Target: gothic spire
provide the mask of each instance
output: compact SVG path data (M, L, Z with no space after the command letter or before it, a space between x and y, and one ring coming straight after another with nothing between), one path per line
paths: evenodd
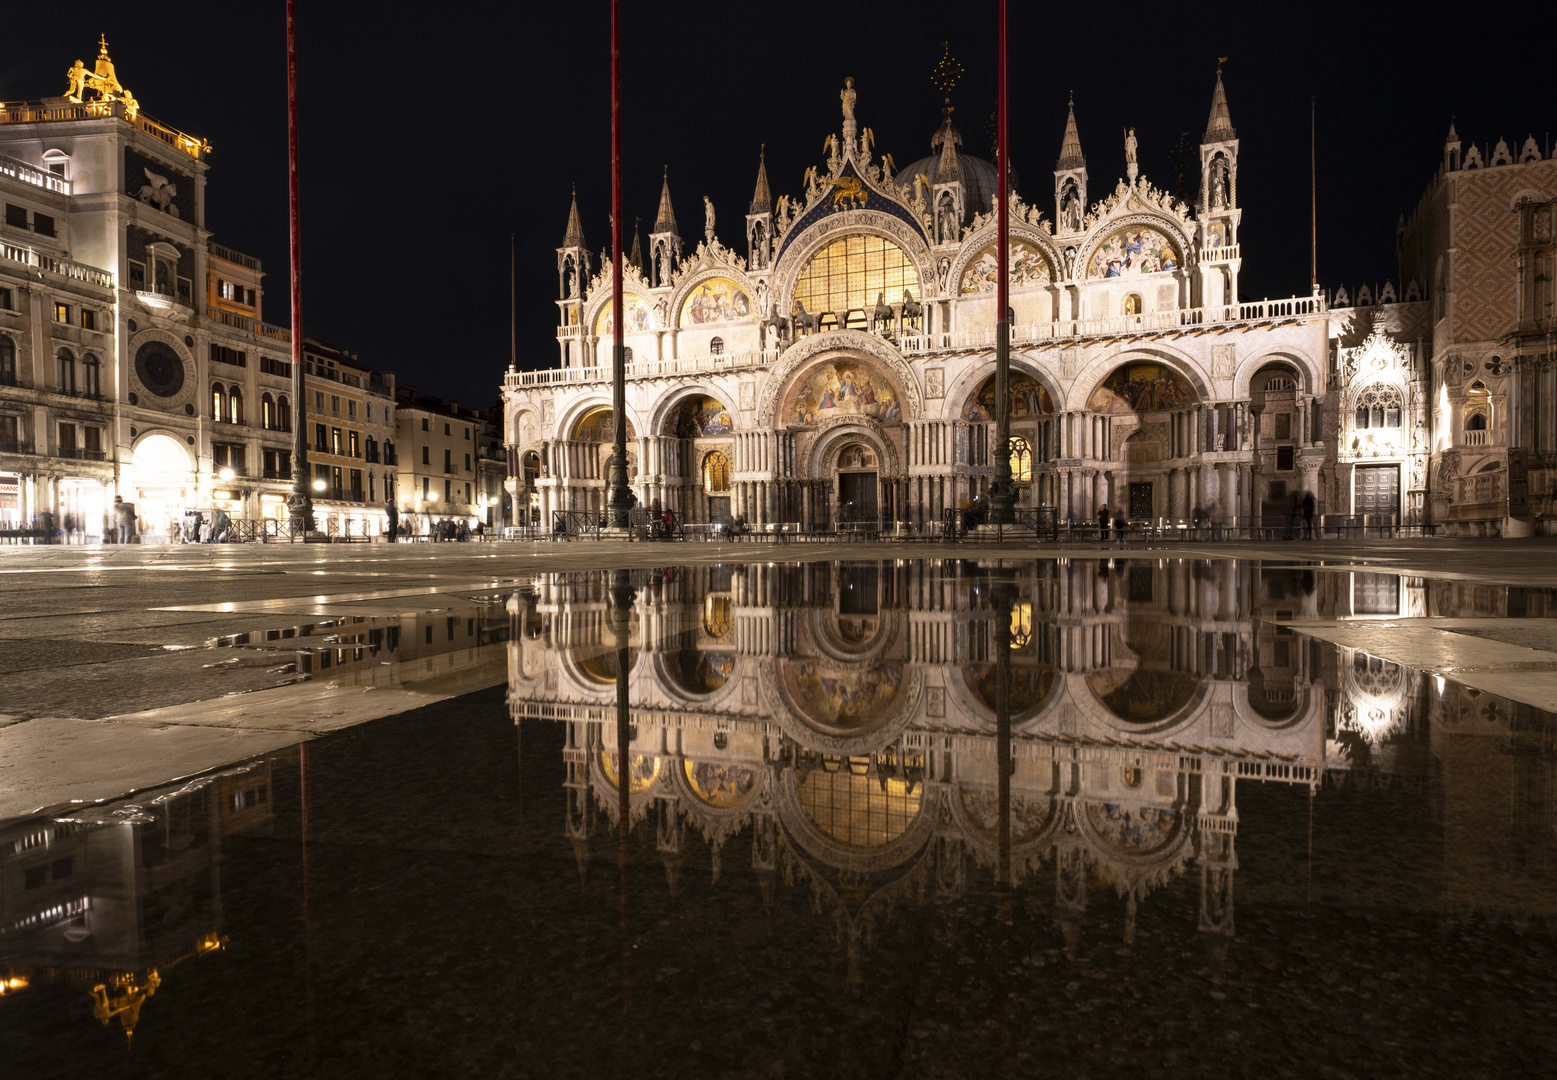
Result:
M1219 62L1208 125L1202 143L1229 141L1237 137L1230 120L1230 116L1221 74L1221 65Z
M577 201L575 188L567 221L563 243L562 247L584 247L585 243Z
M754 194L750 210L751 214L767 214L773 212L774 203L765 169L765 151L760 154L759 167Z
M667 165L653 231L657 233L677 231L668 184L668 167Z
M1057 171L1066 171L1085 167L1084 156L1081 149L1074 111L1073 94L1069 102L1069 109L1059 158L1056 167Z
M937 184L960 180L960 168L958 162L958 152L962 144L962 137L951 118L954 108L948 101L943 105L943 122L932 137L931 144L932 151L940 154L935 180Z
M641 218L635 218L635 224L633 238L629 256L629 264L637 268L641 271L644 267L641 233Z

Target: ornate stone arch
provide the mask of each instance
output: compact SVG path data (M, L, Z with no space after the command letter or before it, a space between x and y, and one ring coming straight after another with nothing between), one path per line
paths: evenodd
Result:
M906 469L891 440L883 438L872 422L865 418L847 417L831 423L817 432L815 441L802 459L803 476L818 479L831 476L839 454L851 443L865 442L876 452L880 465L879 474L883 480L900 479L906 475Z
M649 408L649 428L639 430L640 436L659 437L670 413L680 402L693 395L704 395L715 399L725 406L736 423L737 432L743 426L739 423L740 411L736 402L738 391L734 396L712 383L694 381L690 382L677 382L664 389Z
M680 329L681 310L693 290L700 284L710 279L723 278L733 281L745 291L752 305L750 320L756 322L766 314L758 309L758 285L749 279L746 273L732 264L713 257L704 265L699 265L677 279L666 308L665 325L659 329L673 330Z
M921 419L923 415L923 395L917 374L899 352L874 334L844 329L806 336L790 345L772 366L762 384L758 398L756 424L759 429L773 429L779 404L801 370L813 361L833 355L852 360L849 354L863 354L884 364L903 389L905 397L904 421Z
M781 259L776 263L770 283L770 296L778 303L780 312L786 314L792 309L795 285L802 270L818 252L831 243L850 235L865 235L878 237L896 244L915 265L920 277L920 295L914 298L920 302L939 292L934 259L921 233L900 218L875 210L850 210L826 216L787 244Z
M585 305L582 329L585 337L595 337L594 328L600 312L612 301L612 290L608 287L596 289ZM624 274L623 289L625 307L628 294L637 296L645 309L651 313L650 327L645 331L625 331L624 335L648 332L658 328L653 325L654 302L646 289L627 279Z
M1203 403L1214 401L1211 378L1197 359L1186 352L1161 342L1123 345L1094 359L1079 371L1071 386L1079 396L1075 402L1067 402L1067 408L1083 408L1095 389L1120 365L1133 361L1161 363L1172 368L1187 380Z
M540 409L534 404L528 401L520 401L509 407L507 414L507 441L521 449L546 441L543 432ZM527 421L531 426L531 434L528 440L524 438L524 426Z
M962 277L970 260L996 239L997 223L992 219L988 224L969 234L953 257L947 283L947 293L952 296L959 296ZM1037 248L1049 262L1052 285L1064 279L1064 259L1047 234L1028 225L1012 220L1009 226L1009 235L1013 241L1020 240Z
M571 439L571 430L585 413L602 406L610 408L611 401L606 391L596 391L587 394L568 404L567 408L557 417L555 430L557 439ZM644 431L641 417L629 401L624 405L628 420L637 435L642 435Z
M1081 269L1088 265L1098 246L1118 231L1134 226L1151 228L1163 233L1178 246L1181 259L1177 272L1185 272L1193 250L1193 239L1183 231L1183 226L1173 216L1147 211L1135 211L1108 217L1094 224L1076 250L1075 264L1080 281L1088 280Z
M968 401L988 377L994 374L995 359L991 353L987 358L964 364L962 371L952 383L945 388L942 419L955 420L961 417ZM1067 410L1066 396L1048 370L1034 360L1029 353L1015 351L1010 357L1010 371L1031 377L1048 392L1058 414Z
M1250 395L1253 377L1266 366L1277 363L1289 364L1300 377L1299 393L1310 396L1323 393L1324 381L1319 363L1304 351L1290 346L1276 346L1247 357L1237 368L1234 384L1233 400L1247 400Z

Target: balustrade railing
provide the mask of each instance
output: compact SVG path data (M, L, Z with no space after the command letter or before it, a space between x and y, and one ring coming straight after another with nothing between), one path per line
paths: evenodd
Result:
M131 112L122 101L94 102L23 102L0 102L0 123L40 123L117 117L196 159L211 148L208 143L155 121L139 110Z
M1011 345L1018 346L1085 338L1100 338L1175 332L1187 329L1308 317L1326 313L1324 296L1308 296L1089 319L1063 320L1012 327ZM782 350L766 350L744 354L699 356L659 360L636 360L626 364L626 378L632 380L766 367L776 361ZM901 353L912 355L946 351L994 349L995 335L993 327L974 330L926 334L921 332L905 333L891 341ZM612 374L609 363L590 366L506 372L504 383L506 389L608 382ZM558 329L559 338L580 337L578 326ZM1237 245L1213 250L1225 258L1237 258Z
M114 275L110 272L11 243L0 241L0 259L44 270L68 279L110 289L114 287Z
M290 331L285 328L274 326L246 316L208 305L206 309L206 318L248 333L254 336L279 343L290 343Z
M64 178L53 173L7 155L0 154L0 176L5 176L55 192L65 194L71 194L71 183Z

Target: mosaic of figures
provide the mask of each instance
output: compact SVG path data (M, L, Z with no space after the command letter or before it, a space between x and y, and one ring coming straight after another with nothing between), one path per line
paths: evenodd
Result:
M734 424L730 414L723 403L714 398L702 395L694 395L680 401L667 416L664 431L666 435L682 438L693 438L728 435L734 430Z
M1011 244L1008 254L1010 288L1019 288L1048 284L1053 276L1048 260L1035 246L1016 239ZM991 244L970 261L962 275L960 290L963 294L987 293L996 291L998 278L998 256L995 244Z
M834 670L813 660L782 661L781 675L785 689L796 704L812 721L827 728L852 729L866 726L885 712L897 698L905 672L899 664L888 663L870 670Z
M1085 804L1088 823L1101 838L1118 850L1134 854L1152 852L1164 847L1173 837L1180 817L1173 807L1127 806L1111 802Z
M1137 276L1177 269L1180 261L1179 256L1171 241L1161 232L1148 228L1134 227L1119 231L1100 244L1093 254L1086 276L1093 279Z
M1052 414L1054 410L1053 402L1046 388L1030 376L1019 372L1012 372L1008 379L1009 409L1011 417L1018 418ZM995 377L991 376L982 383L977 393L970 398L964 409L963 418L970 421L991 422L996 418Z
M712 807L723 809L734 807L745 801L752 793L756 786L757 776L754 770L743 766L704 761L695 761L688 759L683 762L687 783L698 798Z
M613 441L614 431L613 411L606 405L591 410L581 417L574 429L573 437L576 441L594 443L609 443ZM629 419L626 424L626 439L631 440L636 438L632 423Z
M1191 405L1198 401L1198 397L1184 378L1165 366L1157 363L1129 363L1118 368L1093 391L1086 406L1094 412L1115 415L1174 409Z
M795 392L788 422L795 425L813 425L835 416L857 415L869 417L885 423L897 422L901 417L901 407L896 390L887 379L866 365L848 361L838 361L821 365L808 374Z
M749 296L736 282L725 278L712 278L699 283L687 297L681 309L680 324L682 328L721 322L741 320L751 316L753 308Z
M623 302L626 318L623 332L630 333L641 332L649 329L650 321L650 310L646 301L635 293L625 292ZM601 309L596 318L595 334L603 338L614 335L613 305L608 301Z

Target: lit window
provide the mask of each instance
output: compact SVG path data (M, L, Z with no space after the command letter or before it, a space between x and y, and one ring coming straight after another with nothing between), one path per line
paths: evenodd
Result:
M920 295L920 283L916 268L900 247L882 238L856 235L837 240L815 255L802 271L795 286L794 299L811 314L832 312L842 321L849 310L871 310L879 294L889 302L901 301L906 289L916 300Z
M723 339L719 337L715 337L710 340L709 351L711 355L722 355L725 349L725 345Z
M1010 452L1009 456L1012 479L1018 482L1029 482L1032 478L1032 451L1029 443L1025 438L1013 437L1009 440Z
M70 310L68 305L56 302L54 305L54 316L56 322L67 324L70 322Z
M705 457L703 467L704 491L708 494L722 494L730 491L731 481L730 476L731 472L729 459L723 452L715 451Z
M1135 316L1142 314L1142 301L1140 296L1136 294L1131 294L1125 298L1123 309L1124 316Z

